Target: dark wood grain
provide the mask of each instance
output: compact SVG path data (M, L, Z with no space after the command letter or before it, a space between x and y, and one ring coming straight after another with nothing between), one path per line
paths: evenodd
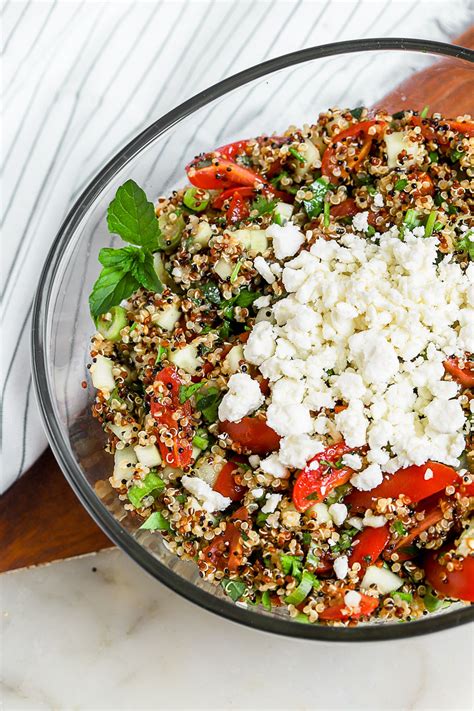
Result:
M7 491L0 499L0 572L49 562L101 550L112 545L82 507L64 478L50 450L47 450L26 474ZM474 80L459 82L451 67L451 60L442 60L434 70L430 68L410 79L397 90L383 99L379 105L390 110L399 110L401 92L420 99L416 104L409 107L420 110L429 103L430 112L439 111L447 116L454 99L459 113L473 113ZM474 26L453 43L474 49Z

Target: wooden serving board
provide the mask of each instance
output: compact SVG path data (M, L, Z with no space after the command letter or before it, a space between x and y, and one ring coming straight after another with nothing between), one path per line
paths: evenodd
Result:
M16 482L0 499L0 572L51 562L98 551L113 545L93 521L79 502L63 476L49 448L22 478ZM474 80L460 82L452 71L449 59L438 65L434 71L430 68L410 79L397 90L380 102L381 107L394 111L401 109L401 97L405 93L411 97L418 97L406 107L419 110L429 104L430 112L437 111L447 115L454 100L462 113L473 114ZM474 49L474 27L473 27L452 43Z

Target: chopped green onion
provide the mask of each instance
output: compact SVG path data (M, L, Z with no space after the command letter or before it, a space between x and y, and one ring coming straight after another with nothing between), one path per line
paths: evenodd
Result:
M405 536L407 534L407 530L406 529L401 521L398 520L393 523L393 529L397 534L401 536Z
M267 590L262 593L261 598L261 603L264 608L268 611L271 611L272 607L270 595L270 592Z
M435 222L433 230L436 232L442 229L443 225L441 222L437 221L438 222Z
M247 589L245 583L238 579L232 580L224 578L221 582L223 588L225 593L235 602L239 600Z
M268 518L269 514L265 514L260 511L258 511L256 519L256 523L258 527L263 527L265 524Z
M179 403L183 404L194 395L194 393L198 391L205 384L201 381L196 383L192 383L189 385L181 385L179 389Z
M296 606L302 603L314 588L318 588L320 584L316 577L308 571L304 570L302 574L301 581L296 589L289 595L285 599L285 603Z
M289 153L295 157L296 159L302 163L306 163L306 158L294 148L290 146L289 151Z
M420 114L420 117L423 118L423 119L427 117L429 109L429 105L426 105L423 109Z
M135 321L131 327L130 326L129 333L130 333L137 327L138 323L138 322Z
M351 488L351 484L347 483L339 486L333 489L330 494L326 497L325 502L328 506L335 503L339 503L345 496ZM339 467L332 467L337 469L341 467Z
M171 527L169 521L165 518L161 512L155 510L148 518L145 522L141 525L139 530L159 530L170 531Z
M449 204L448 207L448 214L453 215L453 214L457 214L458 210L458 209L455 205Z
M326 200L324 203L324 217L323 221L324 227L329 227L330 225L330 203Z
M413 208L409 208L406 213L402 224L406 225L410 229L411 229L419 225L419 216L417 212Z
M425 237L429 237L432 235L436 221L437 213L436 211L432 211L429 215L425 226L425 231L424 235Z
M439 154L435 151L430 151L429 156L430 163L437 163L439 160Z
M236 280L242 265L242 261L240 260L239 260L234 267L230 276L230 282L232 283Z
M423 598L423 600L425 607L429 612L433 612L439 609L444 608L450 605L450 603L444 599L442 599L435 595L432 591L428 591Z
M120 332L127 324L127 312L122 306L112 306L108 312L100 315L97 320L97 328L103 337L111 341L116 341L120 339ZM110 320L106 318L110 314L111 318Z
M311 565L315 567L317 567L319 563L320 559L320 557L314 554L314 552L317 548L316 544L312 542L311 541L309 548L306 558L306 565Z
M404 189L408 184L408 180L403 178L398 180L397 180L394 186L394 189L398 191L400 191Z
M457 150L453 150L450 154L450 159L452 163L454 163L458 161L464 156L465 152Z
M209 440L207 437L207 432L202 429L198 429L192 441L192 444L202 450L206 450L209 445Z
M370 224L366 231L367 236L371 237L374 236L376 232L375 228L371 225Z
M439 207L443 204L444 200L440 192L436 193L433 199L434 204Z
M291 618L293 620L299 623L307 624L311 624L308 616L302 612L298 612L298 614Z
M298 577L301 571L302 560L301 557L285 554L280 554L280 561L282 569L285 575L293 575L294 577Z
M397 590L393 594L394 597L397 596L402 600L406 601L407 602L411 602L413 598L413 596L411 593L401 592Z
M370 195L374 195L377 191L377 190L374 185L368 184L367 187L367 191Z
M164 489L165 485L164 481L151 470L146 476L140 485L133 485L128 491L128 498L135 508L140 508L142 499L156 491L159 492Z
M198 212L204 211L208 206L210 197L208 192L199 188L194 187L187 189L184 195L183 200L184 205L191 210Z
M159 364L167 352L167 349L165 348L160 344L158 347L157 355L156 357L155 364Z

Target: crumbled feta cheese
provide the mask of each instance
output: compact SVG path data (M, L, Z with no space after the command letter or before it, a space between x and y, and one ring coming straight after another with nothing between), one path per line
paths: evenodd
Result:
M358 610L360 605L361 596L359 592L352 590L345 593L344 602L347 607L354 610Z
M324 450L324 446L321 441L312 438L306 434L294 435L283 437L280 442L279 459L284 465L296 468L302 468L317 454Z
M270 305L271 301L271 297L269 295L265 295L256 299L253 303L254 307L258 309L265 308Z
M369 225L368 220L368 211L357 213L357 214L353 216L352 225L355 230L364 232L368 229Z
M264 489L262 488L254 488L256 489L252 489L251 492L250 492L254 499L258 499L262 497L264 494Z
M260 462L260 457L257 455L250 455L248 458L249 463L252 468L256 468L259 466Z
M228 385L228 391L224 396L219 406L218 413L219 419L223 421L227 420L232 422L236 422L258 409L263 403L265 398L261 392L260 387L258 382L245 373L236 373L229 378Z
M333 566L337 578L342 580L346 578L349 569L348 560L347 556L343 555L335 559Z
M283 226L274 223L269 226L266 231L267 236L273 238L273 248L276 258L281 260L294 255L305 241L305 237L298 227L289 221Z
M352 477L350 481L355 488L362 491L369 491L377 487L383 480L382 470L378 464L371 464L365 469Z
M328 523L332 522L332 519L329 513L329 509L327 505L323 503L316 503L307 509L306 514L316 519L319 524Z
M373 196L373 203L375 207L383 207L384 205L384 200L382 195L380 192L376 192Z
M260 275L264 278L267 283L272 284L275 280L275 276L271 270L269 263L260 255L254 259L254 267Z
M267 321L261 321L254 326L244 347L244 357L250 363L258 365L269 358L274 354L276 345L276 338L273 326Z
M385 525L387 520L384 516L376 516L366 513L365 514L363 520L363 525L367 527L379 528Z
M232 502L230 498L226 497L215 491L203 480L199 477L184 475L181 479L182 484L192 495L196 497L202 506L203 510L212 513L216 511L224 511Z
M266 494L266 499L265 503L262 507L261 511L265 514L269 514L274 512L282 498L281 494L271 493L273 494Z
M433 478L434 474L431 468L427 468L424 474L424 480L429 480Z
M363 523L362 518L358 517L351 517L347 519L347 521L351 527L355 528L360 531L363 527Z
M287 479L290 475L288 469L281 463L277 454L273 453L264 459L261 460L260 465L262 471L275 477L279 479Z
M357 454L353 454L350 453L343 455L342 460L343 465L349 467L355 471L359 471L362 467L362 458Z
M309 409L301 404L289 404L285 407L280 405L271 403L267 410L267 424L281 436L296 435L308 433L312 431L312 420Z
M340 503L335 503L329 506L329 512L331 517L333 521L338 527L342 525L347 517L348 512L347 505Z

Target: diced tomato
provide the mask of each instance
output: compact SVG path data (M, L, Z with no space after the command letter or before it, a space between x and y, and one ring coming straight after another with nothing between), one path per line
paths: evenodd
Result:
M234 442L240 444L246 450L254 454L262 455L277 450L279 446L280 438L273 429L269 427L264 419L249 417L245 417L238 422L223 421L219 423L220 430L227 433Z
M435 524L443 518L443 511L440 505L436 505L425 512L425 516L423 520L416 525L406 536L398 540L393 549L393 551L408 547L423 532Z
M239 155L246 152L245 151L249 143L249 139L243 139L220 147L215 149L215 153L218 153L221 157L229 160L233 160Z
M474 602L474 557L470 556L463 558L452 558L452 562L454 566L454 570L450 571L446 568L447 559L446 555L449 551L449 547L438 551L430 551L427 555L424 561L424 567L426 579L431 586L441 595L469 602Z
M464 368L459 367L458 362L459 362L458 358L453 357L446 359L443 364L446 371L460 384L465 388L474 388L474 361L466 361Z
M255 193L255 189L248 187L235 187L227 190L223 190L213 201L212 206L217 209L221 209L226 201L230 201L235 194L239 194L243 198L248 198L252 197Z
M353 139L362 137L363 142L358 154L347 161L347 165L349 169L353 170L359 167L364 158L369 154L373 139L377 136L381 136L387 125L386 121L368 120L351 125L348 129L338 133L332 137L329 145L325 150L322 159L321 172L323 176L329 177L333 176L334 169L337 165L336 151L335 144L344 142L348 139ZM346 178L348 174L345 168L341 167L341 176ZM369 129L375 126L378 128L375 134L369 134Z
M353 198L348 198L337 205L332 206L330 210L332 216L336 218L341 217L353 216L357 214L361 211Z
M211 165L201 168L197 168L192 165L188 168L188 178L192 185L205 189L223 189L242 186L250 187L254 188L260 185L266 185L265 179L256 172L229 160L217 158L212 160Z
M347 607L343 598L336 604L327 608L319 614L319 619L331 621L353 619L369 615L376 609L379 603L378 599L359 592L360 598L359 606L356 608Z
M345 498L345 502L351 505L351 511L364 511L372 506L374 501L379 498L396 498L402 494L409 498L411 503L416 503L435 493L443 490L448 486L456 483L459 478L455 469L440 463L429 461L420 466L412 466L402 469L383 481L380 485L369 491L353 491ZM425 474L429 468L433 474L432 478L425 479Z
M349 480L354 471L347 467L339 468L327 466L336 462L346 453L352 451L343 441L335 445L330 446L310 460L297 478L293 490L292 496L294 504L299 511L304 511L316 503L323 501L333 489Z
M239 529L233 523L228 522L224 533L217 536L212 540L210 544L203 549L203 554L205 562L211 562L217 569L222 570L227 569L231 572L235 572L242 563L242 543Z
M431 177L427 172L417 171L408 175L408 179L410 183L415 183L419 186L413 191L412 195L416 198L421 196L432 195L434 194L434 185L433 181Z
M248 206L246 202L243 198L238 192L234 192L234 194L230 202L229 207L226 212L226 219L228 224L235 224L240 222L244 217L248 216L249 212Z
M179 403L179 392L181 384L181 380L174 366L167 366L156 375L153 387L154 392L150 400L150 411L153 418L160 426L164 426L168 432L168 436L172 439L172 446L168 447L158 436L158 444L163 460L170 466L183 468L191 464L192 454L192 438L193 434L190 422L191 410L191 402ZM181 422L183 418L188 419L188 424L183 426Z
M446 137L443 130L447 125L452 131L469 136L474 136L474 122L460 122L452 120L448 120L444 119L437 121L419 116L413 116L411 120L412 124L420 127L422 135L428 140L435 140L441 144L448 144L450 139Z
M233 462L227 462L220 471L215 483L214 484L213 489L224 496L229 498L233 501L240 501L243 497L247 489L245 486L237 484L234 477L234 473L237 469L237 464Z
M361 574L370 565L374 564L378 559L385 548L390 538L390 533L388 525L377 528L367 527L356 536L352 542L353 550L349 558L349 565L351 566L356 563L361 564Z

